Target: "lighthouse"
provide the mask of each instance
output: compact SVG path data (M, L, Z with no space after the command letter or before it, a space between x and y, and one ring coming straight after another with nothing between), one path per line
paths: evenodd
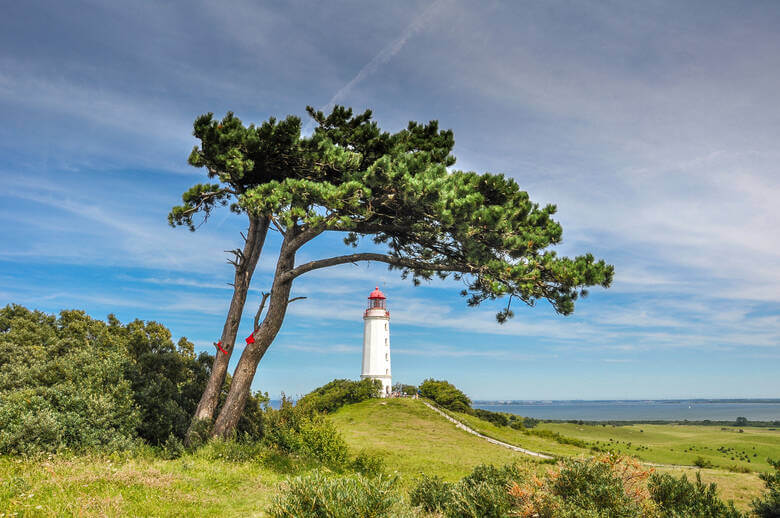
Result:
M368 305L363 317L364 323L363 354L361 379L371 378L380 380L382 384L381 396L386 397L390 395L392 386L391 373L389 334L389 320L390 314L387 308L385 295L377 287L368 298Z

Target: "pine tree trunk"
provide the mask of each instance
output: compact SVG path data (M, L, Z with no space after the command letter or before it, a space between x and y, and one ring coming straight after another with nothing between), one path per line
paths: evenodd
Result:
M292 281L280 282L281 274L290 270L294 267L295 255L295 249L289 245L286 237L280 252L271 293L269 306L265 317L262 323L255 333L255 342L245 348L233 375L228 395L215 422L211 436L229 437L233 432L242 414L259 363L268 348L278 334L284 319L292 286Z
M205 420L211 421L217 408L220 392L225 379L228 365L233 351L237 333L245 304L251 280L262 250L269 226L269 218L257 218L250 216L250 223L246 240L243 250L243 257L237 261L233 295L221 336L222 347L228 354L216 351L211 373L205 389L193 417L187 436L188 441L195 425L200 421Z

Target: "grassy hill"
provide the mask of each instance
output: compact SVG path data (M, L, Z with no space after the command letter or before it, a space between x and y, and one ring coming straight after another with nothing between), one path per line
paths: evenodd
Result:
M494 445L461 430L422 404L420 400L402 399L371 400L341 408L331 418L352 449L369 451L379 454L385 462L389 470L397 471L403 479L413 478L422 472L438 475L448 480L457 480L469 473L474 466L484 463L500 465L516 462L520 464L536 463L531 457Z
M420 472L439 475L448 480L454 480L463 476L474 466L481 463L504 464L510 461L544 470L544 465L534 458L494 445L461 430L425 406L418 400L403 399L399 400L372 400L342 408L330 417L352 447L358 450L369 448L383 457L389 469L398 471L404 481L413 478ZM720 428L670 425L643 425L634 430L624 430L631 427L609 427L559 424L545 424L539 428L558 432L565 437L571 437L590 442L600 441L609 443L611 433L615 442L625 446L631 441L631 448L614 448L637 457L637 447L644 444L647 448L639 451L641 459L663 464L679 464L693 461L698 453L678 457L673 454L694 447L693 452L708 451L723 444L732 444L741 451L754 451L747 445L758 437L763 445L759 451L765 455L763 460L750 462L758 469L766 465L766 456L780 459L780 433L761 429L745 429L745 433L721 432ZM752 498L762 493L763 484L755 473L732 472L726 469L704 469L670 466L654 468L678 476L684 473L691 479L700 471L703 481L717 483L723 497L734 501L743 510ZM521 447L558 456L592 455L593 451L547 438L524 434L508 427L499 427L471 415L449 412L453 416L483 434ZM727 439L740 441L736 443L728 443Z
M0 457L0 513L28 516L263 516L280 483L290 474L308 471L307 465L292 466L283 459L264 457L243 461L225 460L216 449L210 446L175 460L164 460L151 455L90 457L50 456L39 458ZM528 469L543 470L548 467L534 458L500 447L463 431L418 401L405 400L373 400L344 407L328 417L342 433L353 453L368 451L381 455L388 471L397 471L403 485L408 488L421 473L436 474L452 482L467 474L474 466L484 463L499 465L515 462ZM724 440L714 429L709 431L715 435L697 434L697 430L653 428L643 424L644 433L630 429L576 425L549 425L550 429L588 441L608 441L610 432L625 443L631 442L631 454L646 438L648 446L674 454L682 445L706 452ZM529 449L564 455L589 455L589 450L560 443L548 438L524 435L508 428L500 428L468 416L461 416L485 433ZM761 492L761 484L756 474L707 469L701 470L704 480L717 482L723 496L734 500L744 509L750 499ZM745 451L747 442L761 442L761 453L777 452L780 442L777 435L765 435L745 429L733 447ZM657 469L692 476L696 469L668 467ZM679 458L671 455L670 463Z

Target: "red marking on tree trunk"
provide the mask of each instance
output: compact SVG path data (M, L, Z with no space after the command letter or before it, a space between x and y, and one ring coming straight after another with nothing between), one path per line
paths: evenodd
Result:
M255 342L254 333L254 332L248 336L245 341L246 341L247 344L251 344Z
M221 341L216 344L219 350L226 355L228 354L226 350L224 350L221 346L222 342Z

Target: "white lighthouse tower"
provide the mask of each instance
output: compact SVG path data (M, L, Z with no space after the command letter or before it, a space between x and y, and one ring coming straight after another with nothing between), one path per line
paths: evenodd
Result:
M363 315L364 325L363 354L361 379L371 378L380 380L382 384L382 397L388 397L392 391L389 334L389 322L390 314L386 306L386 297L377 287L368 298L368 306Z

